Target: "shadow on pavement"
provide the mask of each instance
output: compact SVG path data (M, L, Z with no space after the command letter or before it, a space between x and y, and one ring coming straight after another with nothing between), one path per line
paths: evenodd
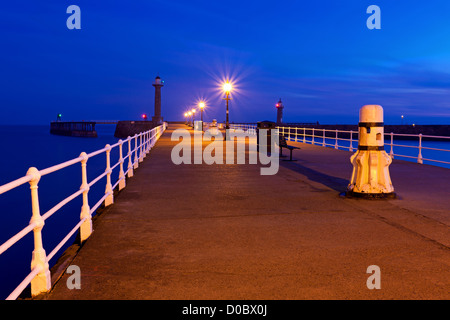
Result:
M301 174L305 176L310 180L324 185L340 193L346 191L349 181L348 179L343 179L339 177L331 176L307 167L303 165L296 161L284 161L280 158L280 167L283 167Z

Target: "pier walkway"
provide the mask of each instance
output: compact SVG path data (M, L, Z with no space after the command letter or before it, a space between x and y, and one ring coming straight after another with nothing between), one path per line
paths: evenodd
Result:
M338 194L345 190L351 175L350 152L318 146L289 142L302 148L293 152L295 162L280 161L278 174L271 176L260 176L260 165L206 165L174 165L171 160L171 150L178 142L170 141L173 129L186 126L171 124L122 191L115 198L115 202L95 219L93 234L76 254L62 256L68 264L79 266L81 271L81 289L69 290L65 284L70 274L63 274L52 290L42 299L151 299L155 300L240 299L450 299L450 169L395 160L389 168L398 199L388 200L366 200L342 198ZM366 271L370 265L378 265L381 271L381 289L369 290L365 284L369 276Z

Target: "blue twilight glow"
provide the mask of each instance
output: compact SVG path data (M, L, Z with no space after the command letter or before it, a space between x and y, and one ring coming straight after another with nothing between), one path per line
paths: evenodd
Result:
M256 0L202 1L198 0L68 1L55 0L37 1L4 1L0 13L1 46L0 123L46 124L62 112L65 120L118 119L123 120L138 119L144 114L153 115L154 89L151 84L158 73L165 82L162 92L162 114L165 120L183 120L185 112L202 99L209 101L204 113L205 120L225 121L225 111L220 81L231 78L237 91L231 93L230 121L245 122L276 118L275 104L281 96L284 106L284 122L358 123L358 109L364 104L381 104L385 109L385 123L400 123L402 114L406 124L450 123L450 0L421 1L415 0L360 0L274 1ZM66 27L67 7L74 4L81 8L81 30L70 30ZM368 7L374 4L381 8L381 30L369 30L366 25Z

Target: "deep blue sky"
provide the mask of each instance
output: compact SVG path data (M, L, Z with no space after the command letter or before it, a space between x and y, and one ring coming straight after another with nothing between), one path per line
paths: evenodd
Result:
M46 124L62 112L64 120L138 119L143 112L153 116L154 89L151 85L158 73L165 82L163 89L163 115L166 120L181 120L184 112L203 96L209 104L204 119L225 120L225 106L216 82L227 76L235 78L237 92L233 92L230 107L230 121L245 122L276 119L275 103L281 97L285 105L285 122L358 123L358 109L365 104L381 104L385 109L385 123L399 123L402 113L409 124L450 123L450 0L419 1L415 0L344 0L286 1L245 0L211 1L136 0L130 1L55 0L35 1L3 1L0 12L1 67L0 90L0 123ZM81 8L81 30L67 30L67 7L73 3ZM381 8L381 30L368 30L366 8L373 3Z

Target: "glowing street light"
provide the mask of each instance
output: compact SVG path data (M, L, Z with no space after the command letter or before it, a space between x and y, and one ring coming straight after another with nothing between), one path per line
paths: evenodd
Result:
M231 92L232 87L231 82L230 84L227 80L227 82L223 84L223 88L224 92L229 93Z
M222 88L226 95L226 97L222 99L226 100L226 138L229 128L229 100L231 100L230 95L231 89L232 91L232 86L230 82L228 81L227 81L223 84Z

